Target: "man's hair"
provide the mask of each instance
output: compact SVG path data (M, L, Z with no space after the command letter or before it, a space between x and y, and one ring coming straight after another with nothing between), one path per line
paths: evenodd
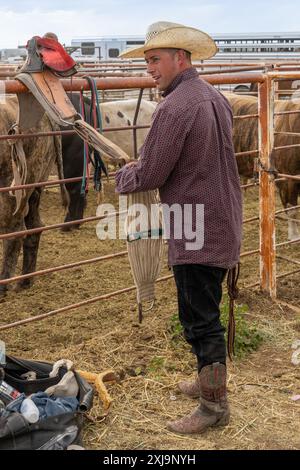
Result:
M165 50L171 54L173 57L179 50L183 50L183 51L185 54L185 56L188 62L191 63L191 54L190 52L183 49L173 48L166 48L163 50Z
M192 60L191 57L192 54L188 51L184 50L187 60L191 63Z

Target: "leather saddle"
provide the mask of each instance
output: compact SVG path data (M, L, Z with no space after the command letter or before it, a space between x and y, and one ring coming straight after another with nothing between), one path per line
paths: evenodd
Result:
M42 38L38 36L33 36L27 43L27 49L28 53L26 62L20 71L28 73L41 72L47 69L49 69L56 75L63 77L67 77L71 76L77 72L75 61L69 56L60 43L53 39L47 38Z
M45 112L52 122L54 126L67 127L71 126L86 143L99 152L105 154L113 164L122 164L130 159L124 151L85 122L77 112L65 91L60 78L70 76L76 73L75 62L55 39L45 38L34 36L27 42L28 55L27 59L16 79L23 83L32 93L18 94L19 108L17 122L10 130L11 134L33 133ZM23 150L23 142L12 140L12 160L14 164L14 180L12 187L19 183L24 184L26 177L26 157ZM16 212L20 209L23 195L16 192L17 202Z

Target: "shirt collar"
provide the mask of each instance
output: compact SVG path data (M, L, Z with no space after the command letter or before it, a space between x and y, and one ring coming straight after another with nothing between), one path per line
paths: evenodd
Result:
M193 67L191 67L179 73L171 83L167 89L162 93L162 97L165 97L175 90L176 87L182 82L194 78L198 77L198 73L196 69Z

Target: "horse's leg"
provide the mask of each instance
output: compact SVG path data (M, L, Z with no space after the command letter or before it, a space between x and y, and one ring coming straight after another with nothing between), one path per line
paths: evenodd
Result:
M77 183L66 185L69 195L70 200L67 213L64 222L67 222L82 219L84 214L84 210L86 203L86 196L81 194L81 182ZM76 224L71 226L62 227L61 231L69 231L73 229L79 229L80 225Z
M35 233L37 234L28 235L23 241L23 261L22 274L25 274L33 272L36 270L37 257L41 233ZM29 210L27 215L25 218L25 224L27 229L42 227L43 225L40 218L39 212L39 208L41 193L41 188L36 188L30 197L28 204L29 204ZM33 282L33 278L24 279L19 281L17 287L21 289L27 288L31 286Z
M288 239L291 241L296 239L300 237L299 228L300 219L297 220L298 211L297 209L293 209L289 211L288 210L287 215L289 219L288 222ZM290 180L288 183L289 189L289 195L288 199L287 207L292 207L297 205L299 188L300 188L300 183Z
M279 192L280 197L283 207L286 209L297 205L298 194L299 190L299 185L297 182L290 180L286 181L278 182L277 185ZM299 233L297 223L295 220L290 220L297 216L297 209L293 210L289 210L285 212L288 223L288 240L293 240L299 237Z
M17 263L22 243L22 238L16 238L14 239L8 239L3 241L3 253L2 268L0 276L0 279L6 279L14 276ZM0 297L5 295L7 288L7 284L0 284ZM19 231L24 227L20 226L15 229L15 231Z

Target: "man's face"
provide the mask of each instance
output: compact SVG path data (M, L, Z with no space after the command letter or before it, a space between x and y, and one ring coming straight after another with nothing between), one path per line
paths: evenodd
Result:
M162 49L152 49L152 50L145 52L145 58L147 65L147 71L152 77L155 81L156 84L161 91L166 90L171 83L180 71L180 65L178 59L178 53L170 53L169 51Z

